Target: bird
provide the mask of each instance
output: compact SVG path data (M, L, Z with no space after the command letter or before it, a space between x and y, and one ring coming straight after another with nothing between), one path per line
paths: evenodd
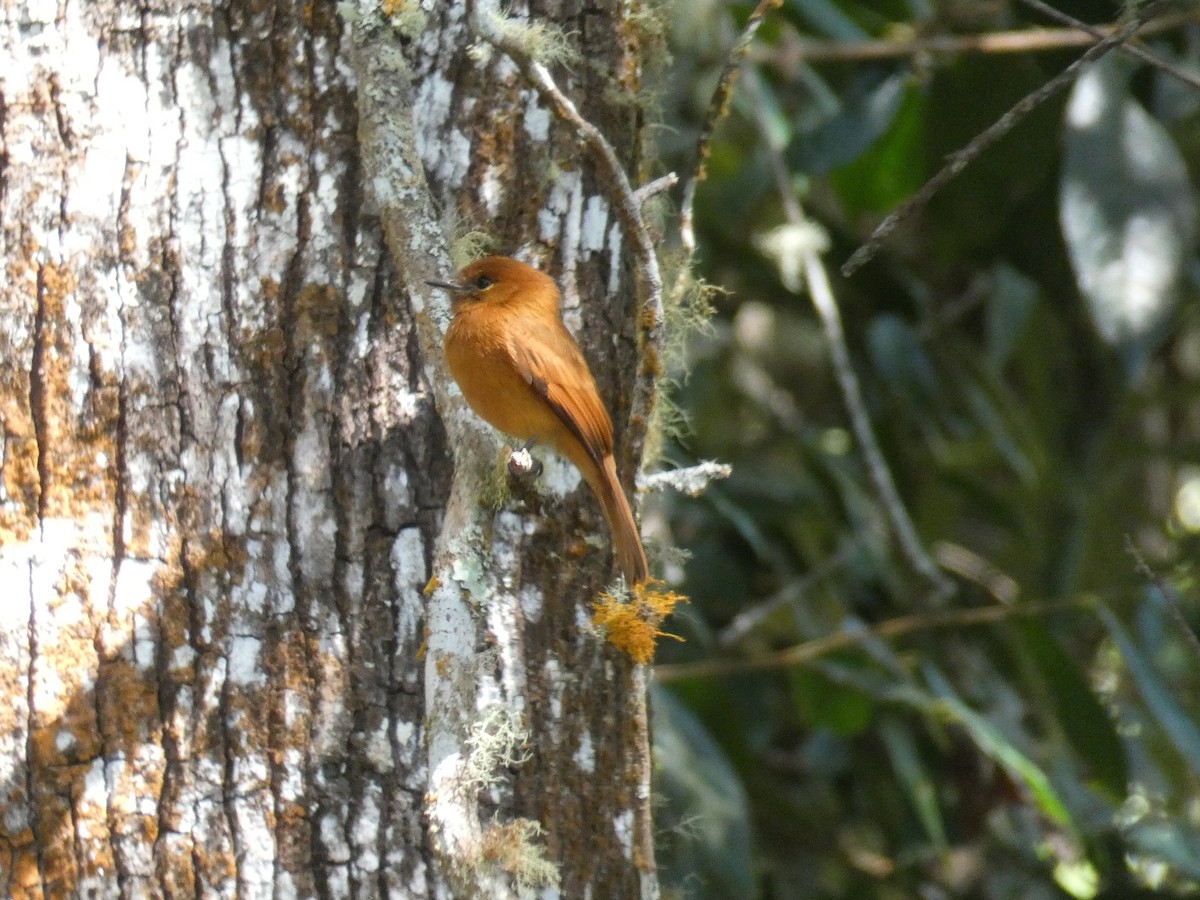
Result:
M452 281L426 282L450 293L452 318L444 339L444 356L450 373L473 411L498 430L530 444L549 445L572 463L598 499L611 532L618 566L628 585L638 585L648 580L648 565L636 521L616 472L612 422L582 351L561 320L561 295L555 280L532 266L510 257L492 256L467 264Z

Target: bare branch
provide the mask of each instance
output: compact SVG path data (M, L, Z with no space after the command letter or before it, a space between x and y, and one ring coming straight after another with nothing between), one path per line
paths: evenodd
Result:
M800 577L792 581L763 602L745 609L736 616L717 636L717 644L724 648L733 647L771 616L777 609L801 602L809 591L822 581L846 565L856 547L848 543L832 556L824 560Z
M1159 69L1194 88L1200 89L1200 77L1190 72L1185 71L1147 48L1138 41L1131 40L1119 47L1121 52L1135 57ZM1084 35L1089 44L1093 40L1102 40L1115 30L1111 28L1099 28L1083 22L1058 10L1039 0L1019 0L1024 4L1054 20L1071 27ZM1200 22L1200 10L1168 18L1152 24L1160 26L1168 25L1174 27L1191 22ZM1145 35L1152 31L1149 25L1139 33ZM1159 27L1152 30L1156 32L1170 29Z
M804 270L809 293L823 325L836 377L870 478L887 514L904 553L911 565L935 587L935 598L947 596L954 591L953 584L936 566L923 547L897 489L874 435L845 341L840 316L824 266L816 252L809 250L804 255Z
M985 625L1016 617L1043 616L1062 611L1087 608L1095 601L1084 599L1055 603L980 607L965 609L954 609L897 617L866 627L856 620L838 631L779 651L748 659L730 658L715 658L696 662L658 665L655 670L655 679L662 683L697 678L712 678L768 669L783 668L809 663L825 655L864 643L872 639L893 638L935 629Z
M919 36L905 40L822 41L801 37L769 51L752 52L750 56L756 63L770 65L784 76L793 77L801 66L816 63L848 63L938 55L954 55L967 53L1000 54L1041 52L1076 47L1086 47L1116 31L1115 27L1093 27L1074 20L1057 11L1053 13L1043 10L1047 15L1073 27L1060 29L1050 28L1034 28L986 33ZM1200 11L1190 11L1167 16L1146 24L1139 32L1142 37L1160 34L1200 21ZM1126 46L1129 52L1139 56L1140 45L1133 43ZM1183 72L1184 80L1191 82L1192 75Z
M946 164L915 193L884 219L863 245L859 247L843 265L841 271L848 278L875 256L884 241L900 223L926 204L941 188L956 176L975 158L998 141L1038 106L1070 85L1085 65L1101 57L1128 40L1140 29L1143 23L1170 0L1157 0L1148 5L1125 26L1097 43L1056 77L1024 97L962 149L949 155Z
M718 123L725 115L728 103L736 84L741 62L769 11L780 6L783 0L760 0L728 55L707 110L697 143L697 160L695 170L685 184L680 213L680 231L683 247L689 257L695 254L696 247L694 231L694 202L697 185L705 177L712 136Z
M714 461L703 461L693 466L645 475L638 479L638 488L645 492L673 489L694 498L700 496L707 488L711 482L727 478L732 474L732 466Z
M678 177L673 171L642 186L635 191L635 197L639 205L643 205L650 199L658 194L666 191L678 183Z
M953 583L938 569L922 546L876 440L851 361L837 304L819 253L824 250L824 237L806 217L791 188L790 176L779 149L766 141L779 195L788 223L763 242L765 250L777 259L785 287L798 293L804 281L822 325L836 379L871 482L885 510L908 563L934 587L932 601L937 602L953 592ZM753 91L756 81L748 78L747 84ZM765 126L760 117L759 126L765 133Z
M1126 535L1125 541L1126 551L1133 557L1137 571L1157 588L1178 627L1184 635L1193 653L1200 659L1200 636L1193 630L1184 614L1177 594L1170 584L1149 566L1129 535Z

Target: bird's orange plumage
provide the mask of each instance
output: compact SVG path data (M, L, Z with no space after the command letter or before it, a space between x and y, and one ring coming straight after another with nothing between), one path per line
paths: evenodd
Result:
M517 438L550 445L572 462L599 499L613 536L618 563L628 582L645 582L649 571L636 523L617 476L613 454L613 426L582 352L560 320L560 293L552 278L532 267L508 257L489 257L466 266L454 282L430 282L451 292L453 317L443 345L448 366L471 408L494 427Z

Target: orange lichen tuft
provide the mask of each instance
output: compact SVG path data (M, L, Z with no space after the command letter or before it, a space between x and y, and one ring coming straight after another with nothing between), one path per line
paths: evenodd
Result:
M544 832L537 822L522 818L506 823L493 822L486 826L482 836L481 856L484 861L493 864L515 876L519 886L531 888L558 884L559 876L557 866L545 858L544 851L537 842Z
M647 664L652 661L658 636L683 641L681 637L661 630L662 623L679 602L688 602L685 596L665 589L663 582L651 578L646 582L635 585L627 600L623 592L603 592L593 605L593 624L605 629L609 643L628 653L638 664Z

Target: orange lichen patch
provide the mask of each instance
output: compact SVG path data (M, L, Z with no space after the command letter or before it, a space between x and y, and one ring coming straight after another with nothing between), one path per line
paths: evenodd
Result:
M647 582L636 585L627 600L621 593L603 592L593 605L593 623L605 630L609 642L630 655L638 664L647 664L653 659L657 637L666 637L682 640L679 636L662 631L661 624L679 602L687 602L687 598L674 592L666 590L661 581L651 579Z
M103 735L109 746L131 748L143 742L159 739L157 724L159 720L157 682L149 673L142 670L125 658L119 658L101 664L98 682L103 714Z
M305 746L310 737L311 720L306 712L307 706L298 699L310 696L313 691L311 661L321 650L312 636L298 629L272 633L270 641L264 641L262 664L265 671L266 689L249 691L246 696L252 699L252 707L247 710L253 720L246 728L246 740L252 748L297 748ZM287 755L280 749L270 750L272 765L288 766ZM290 714L283 714L283 709L291 709Z
M29 898L42 898L41 877L38 868L38 856L36 850L32 845L32 834L30 834L30 843L17 851L11 862L12 882L10 886L13 900L29 900Z
M67 897L75 895L73 889L79 880L77 861L73 852L71 806L69 799L48 791L42 791L37 798L38 816L45 830L39 835L41 851L40 869L47 888L46 895L50 897Z
M36 767L62 771L74 764L95 758L102 750L92 695L88 692L74 694L66 712L56 721L51 724L35 728L31 733L32 755L29 762Z
M178 580L178 573L163 568L156 572L151 581L151 589L154 596L160 598L161 612L157 622L159 631L158 638L170 656L176 649L188 645L191 626L191 611ZM168 670L173 680L192 681L192 667L184 661L183 665L170 664Z
M78 348L91 340L86 311L81 313L86 286L81 286L74 270L53 262L35 262L37 247L22 266L9 266L11 278L6 286L6 300L22 312L21 339L0 341L0 356L14 363L0 372L0 541L27 540L41 517L81 519L99 510L110 530L112 503L119 487L118 454L122 395L153 391L150 386L122 385L117 374L101 366L101 354L92 354L87 371L80 371ZM139 504L130 496L128 512L137 520Z
M215 841L216 833L207 834L209 844L195 843L192 849L192 862L195 869L203 874L204 880L211 885L219 885L224 881L232 888L236 886L237 862L235 853L222 842ZM233 891L227 894L221 891L202 891L197 891L197 895L232 895Z
M486 826L482 835L481 857L486 862L497 866L515 877L519 885L532 887L554 884L558 882L558 871L556 866L545 858L544 851L538 842L542 834L540 823L524 818L504 823L493 822Z
M311 335L326 340L336 339L338 333L342 311L341 294L328 284L308 283L301 287L296 298L296 311Z
M0 469L0 545L28 540L36 525L39 493L38 480L38 448L27 403L28 393L27 374L18 367L0 367L0 420L3 424L3 454Z
M188 834L164 834L160 842L164 851L159 858L161 860L159 872L163 894L168 897L189 897L200 896L195 880L196 872L193 865L194 842Z

